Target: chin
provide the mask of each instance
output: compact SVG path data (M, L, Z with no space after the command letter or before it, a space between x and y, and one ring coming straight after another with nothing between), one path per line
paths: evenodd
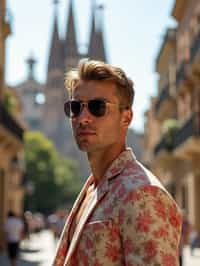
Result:
M78 147L81 151L89 153L88 152L98 151L96 150L98 150L94 144L84 143L78 143Z
M87 152L89 149L90 151L91 145L88 144L90 143L82 142L77 142L77 145L80 150L83 151Z
M78 148L82 151L87 151L88 148L84 145L78 145Z

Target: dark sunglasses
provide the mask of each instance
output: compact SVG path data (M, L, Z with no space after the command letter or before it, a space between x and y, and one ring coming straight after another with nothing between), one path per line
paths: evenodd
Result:
M127 106L118 104L116 103L112 103L104 99L93 99L86 102L76 100L72 100L65 102L64 106L64 110L66 115L71 118L78 117L81 113L84 107L86 106L89 112L96 117L101 117L105 115L106 113L108 103L109 104L113 105L117 105L122 108L122 107L127 108Z

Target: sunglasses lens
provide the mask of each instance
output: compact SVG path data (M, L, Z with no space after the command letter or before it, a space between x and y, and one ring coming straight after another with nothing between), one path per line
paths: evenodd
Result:
M104 116L106 111L106 102L102 100L90 100L88 103L88 108L92 115L96 116L97 117Z
M71 112L70 116L72 117L76 117L80 114L81 110L81 103L77 101L71 101Z
M104 100L96 99L97 100L92 100L88 101L88 109L91 114L97 117L100 117L105 115L106 111L106 103ZM72 100L73 101L68 101L64 104L64 108L65 114L69 117L76 117L80 115L82 107L82 103L81 102Z
M70 109L70 102L68 101L64 103L64 109L65 113L69 118L70 116L70 112L71 114Z
M79 115L80 113L81 106L80 102L76 101L68 101L64 104L64 108L65 114L69 117L75 117Z

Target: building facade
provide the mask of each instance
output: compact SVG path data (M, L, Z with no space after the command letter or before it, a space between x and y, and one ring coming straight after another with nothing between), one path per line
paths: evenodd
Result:
M6 39L11 32L9 20L5 0L1 0L0 3L0 250L3 239L3 226L8 210L11 210L18 214L21 214L23 210L23 196L24 190L22 184L22 179L23 145L23 129L20 122L20 115L21 111L19 102L17 102L17 97L14 91L6 86L4 81L5 63L5 45Z
M200 233L200 212L199 205L200 183L200 170L199 166L200 162L200 2L196 0L187 1L183 0L176 0L172 12L172 16L176 19L177 23L176 29L167 29L163 43L157 57L156 64L156 71L159 75L158 88L158 95L152 99L149 110L146 113L145 136L145 151L144 160L149 167L162 178L162 181L174 197L178 203L186 212L190 221Z

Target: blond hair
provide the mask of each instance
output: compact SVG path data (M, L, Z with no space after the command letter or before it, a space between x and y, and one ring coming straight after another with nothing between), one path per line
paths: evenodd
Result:
M86 59L82 59L79 63L77 69L74 69L68 72L65 77L65 86L68 92L70 99L74 89L81 80L86 81L94 80L99 81L111 81L115 83L118 94L122 104L125 104L126 106L131 108L133 103L134 97L134 86L132 80L128 78L122 69L111 65L101 61L90 60Z

